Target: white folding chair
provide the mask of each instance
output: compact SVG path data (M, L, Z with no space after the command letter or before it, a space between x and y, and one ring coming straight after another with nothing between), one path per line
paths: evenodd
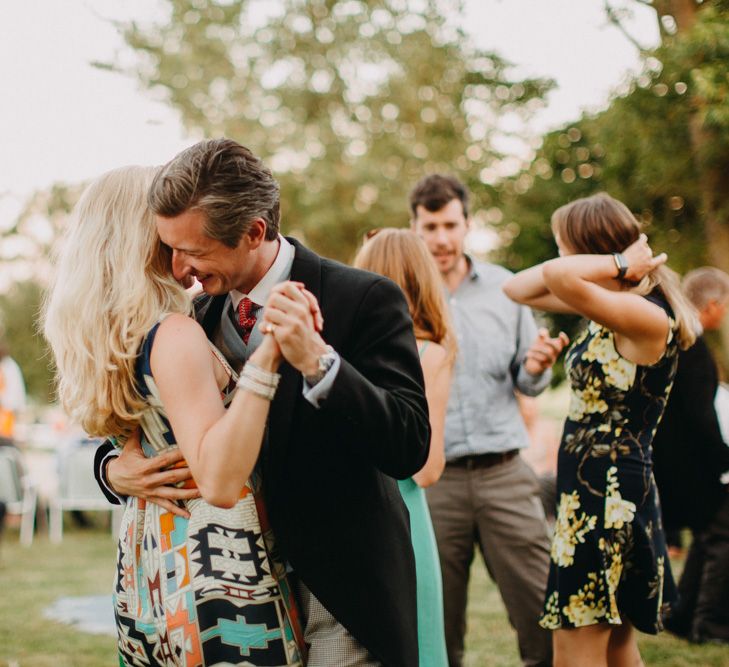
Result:
M49 534L52 542L57 543L62 542L63 524L63 511L68 510L91 511L112 511L111 531L113 536L118 526L117 517L114 512L115 506L111 505L101 492L93 474L93 461L98 442L82 439L79 443L71 446L61 453L60 460L58 491L49 501Z
M20 452L12 446L0 446L0 499L6 504L6 511L10 514L21 515L20 542L25 546L32 545L37 501L37 492L28 475L22 473L21 457Z

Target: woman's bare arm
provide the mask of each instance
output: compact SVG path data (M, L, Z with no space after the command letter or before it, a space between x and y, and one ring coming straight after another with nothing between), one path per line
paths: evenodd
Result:
M211 504L223 507L232 507L238 499L241 489L252 471L260 451L270 404L268 400L247 391L238 390L227 411L223 405L215 374L215 361L202 328L194 320L182 315L170 315L161 323L154 342L151 357L152 371L178 444L204 499ZM250 361L264 370L272 372L278 368L280 357L277 345L271 336L265 336L263 342L251 357Z
M502 287L506 295L514 301L542 311L572 314L576 312L575 309L550 292L545 282L543 274L543 264L539 264L519 272L507 280Z
M427 487L437 482L445 468L444 437L445 421L452 374L452 364L444 347L431 341L423 354L421 361L423 369L431 430L431 438L429 455L424 467L413 476L414 481L421 487Z

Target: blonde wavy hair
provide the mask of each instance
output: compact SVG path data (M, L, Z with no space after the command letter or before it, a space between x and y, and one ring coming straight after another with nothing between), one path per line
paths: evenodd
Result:
M451 361L455 358L457 347L443 290L443 283L436 265L423 240L410 230L401 228L380 228L371 233L355 257L353 266L386 276L395 282L403 291L413 320L416 338L441 344L445 347Z
M551 222L553 231L571 251L580 254L601 254L620 253L637 240L641 232L640 224L625 204L605 193L599 193L589 197L578 199L557 209L553 214ZM678 275L666 266L661 265L644 277L638 286L625 282L625 287L645 296L656 290L661 292L673 311L677 338L682 349L690 347L695 340L698 323L695 310L682 291Z
M191 300L171 274L171 255L157 235L154 217L147 205L147 194L157 169L131 166L107 172L86 188L72 214L57 258L54 279L43 303L42 324L55 361L58 396L68 415L91 435L125 437L139 422L144 404L137 388L135 370L138 352L144 337L164 313L191 313Z

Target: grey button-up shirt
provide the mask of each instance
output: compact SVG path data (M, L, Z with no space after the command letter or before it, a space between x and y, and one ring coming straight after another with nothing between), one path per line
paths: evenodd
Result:
M539 394L549 383L551 370L534 377L524 369L523 362L527 351L537 336L537 327L530 309L512 302L503 292L501 286L511 274L507 269L491 264L476 262L468 258L470 271L456 291L447 295L459 347L450 394L445 427L445 452L447 462L464 456L506 451L528 446L528 438L513 390L532 396Z

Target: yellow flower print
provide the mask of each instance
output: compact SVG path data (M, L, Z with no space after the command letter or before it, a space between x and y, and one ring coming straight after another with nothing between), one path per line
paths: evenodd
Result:
M663 556L657 557L657 570L655 578L650 582L648 598L658 598L657 605L658 609L661 609L663 602L663 587L665 575L665 560Z
M553 591L546 601L543 614L539 622L540 626L546 629L552 630L561 628L561 624L559 612L559 595L558 591Z
M577 511L580 507L579 495L576 490L569 494L562 493L558 510L551 551L551 559L560 567L567 567L573 564L575 548L578 543L584 543L584 536L596 527L597 516L589 516L583 512L578 518Z
M608 383L624 391L629 390L635 380L636 372L636 365L620 356L615 347L612 333L596 324L591 322L590 328L591 332L600 334L593 337L581 358L586 361L597 361L601 367Z
M579 627L595 624L605 617L606 613L603 594L604 585L595 572L588 574L589 583L582 587L576 594L569 597L569 604L563 608L563 612L574 626Z
M574 421L580 421L586 414L603 413L607 411L608 407L606 402L601 398L600 391L593 380L582 390L574 389L571 393L568 418Z
M590 333L593 335L587 347L582 356L582 359L590 362L595 361L601 364L607 363L616 356L616 352L610 341L607 337L608 331L592 321L589 326Z
M607 472L607 479L608 483L606 491L604 527L607 529L612 528L619 529L633 520L636 510L636 505L629 501L622 499L619 490L619 483L617 479L617 467L611 466Z
M636 372L636 364L620 357L619 357L601 366L609 383L621 390L625 391L629 390L635 380Z
M609 559L610 563L606 571L606 579L608 587L608 595L610 607L609 616L613 618L620 618L617 603L616 593L619 585L623 569L621 546L617 543L610 545L604 538L600 538L599 543L599 548L604 552Z

